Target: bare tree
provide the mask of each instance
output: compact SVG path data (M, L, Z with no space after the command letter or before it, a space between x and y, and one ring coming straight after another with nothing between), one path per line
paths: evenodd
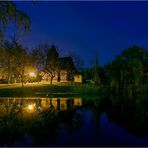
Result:
M53 45L51 46L46 43L45 44L41 44L36 48L32 51L32 55L34 58L34 60L37 66L45 72L50 78L50 84L52 84L52 81L56 74L58 67L58 59L59 55L55 46Z

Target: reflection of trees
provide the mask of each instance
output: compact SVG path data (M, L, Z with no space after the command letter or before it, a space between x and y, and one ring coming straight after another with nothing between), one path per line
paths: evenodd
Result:
M58 123L61 124L61 123L65 125L67 129L71 132L73 132L77 130L82 126L83 122L82 112L81 110L82 102L81 98L77 98L71 99L63 98L61 99L57 99L57 107L58 113L56 117L56 120L58 120Z
M56 133L58 132L58 125L62 124L60 123L64 124L67 129L71 132L77 131L82 125L83 124L83 120L81 112L81 107L79 107L79 110L77 107L73 107L73 100L71 99L66 100L67 104L67 110L60 110L60 99L57 99L57 110L53 105L51 101L50 100L51 106L51 107L47 109L42 111L39 115L38 120L32 121L32 123L30 125L29 132L31 133L33 140L34 145L32 146L40 146L38 145L45 146L50 142L53 142L56 137Z
M17 102L14 98L14 100L5 99L4 101L3 99L3 103L0 106L0 114L1 112L0 121L0 145L12 146L13 143L16 139L21 140L23 137L23 127L21 127L22 125L22 120L20 120L20 115L19 117L20 110L20 106L18 106ZM2 103L2 100L1 101Z
M94 98L92 99L88 99L84 101L85 107L89 108L92 112L93 114L93 116L95 120L95 132L98 132L99 131L100 119L101 114L105 111L106 107L108 107L108 102L109 104L108 99L102 98Z
M83 123L83 119L82 112L81 108L77 109L79 108L72 108L74 109L69 109L65 111L59 112L58 118L59 122L60 123L65 124L66 128L71 132L75 132L75 131L79 130Z
M4 114L11 115L18 114L18 113L20 109L20 107L16 99L12 99L14 100L7 98L9 99L1 99L0 111L2 115Z
M108 107L107 113L110 120L114 120L118 125L125 128L128 132L139 136L143 136L148 134L148 125L146 124L148 120L146 108L146 104L144 104L142 100L138 98L127 98L129 97L123 98L124 97L120 98L115 97L117 98L112 98L112 107L111 105L109 109Z
M5 116L5 117L0 119L1 124L0 129L0 145L4 145L6 144L8 146L12 146L13 142L17 140L21 140L23 138L23 134L22 132L23 128L21 126L21 120L20 120L16 117Z
M34 112L25 112L27 111L23 108L26 108L27 102L29 103L32 102L38 102L38 100L32 100L8 99L5 98L0 100L0 146L4 146L4 145L8 146L12 146L14 143L14 142L24 140L25 133L29 133L30 137L31 136L33 144L34 143L38 143L43 145L43 143L45 144L50 141L48 140L52 138L56 128L55 111L54 109L49 107L49 109L43 111L37 114L34 114ZM24 104L21 102L25 102Z
M37 116L29 122L28 132L30 133L32 140L33 146L40 146L38 145L44 146L54 139L55 135L56 128L57 126L56 113L54 109L55 108L49 108L49 109L42 111L44 112L39 113L39 116Z
M45 146L49 143L53 141L56 136L56 134L57 128L60 123L64 123L70 131L74 131L78 130L81 126L83 122L81 112L81 110L77 111L77 106L73 107L73 100L67 100L67 106L68 106L67 110L60 111L62 110L59 109L54 107L51 101L51 99L46 99L42 100L46 103L43 107L41 103L42 99L10 99L5 98L0 100L0 146L13 146L14 143L20 141L25 141L26 137L25 135L28 134L32 143L32 146ZM34 105L34 108L29 110L28 105ZM61 102L59 100L57 104Z

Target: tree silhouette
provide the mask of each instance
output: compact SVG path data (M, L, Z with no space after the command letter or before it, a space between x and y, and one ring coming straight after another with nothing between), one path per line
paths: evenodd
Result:
M46 65L45 64L44 72L45 72L49 75L50 79L50 84L52 84L52 81L55 76L58 69L58 64L57 66L58 62L58 57L59 55L55 47L56 46L50 46L52 47L48 48L47 54Z
M147 66L147 61L148 59L146 57L147 51L144 49L138 46L134 46L132 47L127 49L123 51L121 55L117 56L116 57L113 61L105 66L106 76L108 80L109 83L108 83L112 91L117 92L121 91L125 91L126 92L132 96L141 91L144 83L147 83L143 81L144 77L144 75L147 71L146 68L147 70L146 64Z
M16 23L17 27L17 29L22 30L29 31L31 26L31 21L28 15L24 12L16 8L15 3L11 1L0 1L0 23L2 26L0 29L0 37L3 38L3 26L5 29L10 21L14 21Z

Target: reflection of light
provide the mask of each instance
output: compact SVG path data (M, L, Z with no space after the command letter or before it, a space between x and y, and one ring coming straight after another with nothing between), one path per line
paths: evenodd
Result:
M29 75L31 77L36 77L36 74L34 72L30 72Z
M32 109L33 111L36 104L35 103L33 104L29 104L28 106L28 110L32 111Z

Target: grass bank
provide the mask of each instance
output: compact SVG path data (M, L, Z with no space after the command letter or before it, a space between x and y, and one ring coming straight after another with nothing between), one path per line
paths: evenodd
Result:
M23 88L22 88L21 84L0 84L0 96L2 97L16 96L20 97L21 96L44 96L44 97L48 95L49 96L71 96L76 95L74 96L81 95L96 95L104 92L104 88L101 86L97 86L84 84L66 83L56 83L52 85L50 85L47 83L27 83L29 84L25 84Z

